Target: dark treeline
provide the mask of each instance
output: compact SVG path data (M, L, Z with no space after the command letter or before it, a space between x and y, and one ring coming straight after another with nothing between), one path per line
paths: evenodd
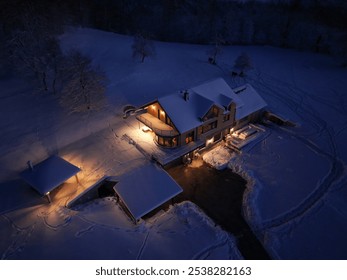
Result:
M266 2L251 0L247 1L217 0L86 0L63 0L41 1L36 0L20 1L3 1L1 8L2 28L4 33L20 23L21 9L26 10L29 2L35 7L35 13L39 13L52 32L59 32L59 26L64 24L95 28L118 33L133 35L140 33L157 40L206 44L214 42L217 38L227 44L245 44L268 45L344 55L347 51L347 1L341 0L274 0Z
M13 76L25 79L32 87L34 93L41 93L52 94L59 103L73 113L99 110L104 104L105 87L107 80L104 72L98 67L92 63L92 58L82 54L79 50L72 49L66 53L62 51L59 41L58 36L63 33L66 25L77 23L76 15L67 1L60 0L52 1L48 4L43 1L14 1L0 1L0 78Z
M74 22L83 26L93 27L109 31L131 35L138 33L143 33L157 40L206 44L213 42L218 38L223 40L224 44L247 44L268 45L337 54L347 53L347 5L345 0L275 0L267 2L251 1L245 2L218 0L89 0L87 1L69 1Z

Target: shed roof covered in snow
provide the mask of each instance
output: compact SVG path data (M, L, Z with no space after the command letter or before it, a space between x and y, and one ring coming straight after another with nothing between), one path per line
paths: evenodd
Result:
M251 85L247 84L234 90L227 84L225 80L221 78L218 78L187 90L188 96L187 94L179 93L168 95L158 99L158 101L176 127L179 132L183 133L202 125L202 119L213 105L217 106L226 111L227 111L231 103L235 103L236 107L236 120L238 120L265 107L266 103L259 95Z
M182 192L182 188L162 169L153 164L148 164L148 165L140 167L120 177L118 182L114 187L114 189L135 220L139 219L177 195Z
M29 184L42 195L45 195L63 183L68 179L73 176L77 174L80 170L79 168L58 156L52 156L47 159L39 163L32 168L34 169L29 168L20 173L21 178Z

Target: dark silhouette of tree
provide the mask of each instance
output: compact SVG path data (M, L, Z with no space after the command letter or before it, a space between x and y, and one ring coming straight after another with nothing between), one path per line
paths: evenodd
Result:
M95 111L101 109L105 104L105 91L106 77L105 73L96 67L93 66L90 58L75 50L69 53L65 58L64 69L65 76L63 89L60 96L60 104L72 113L79 112Z
M143 35L141 34L139 34L135 36L134 39L132 46L133 54L133 58L140 57L142 63L143 63L146 57L151 57L155 55L155 48L153 42Z
M28 21L28 25L22 30L17 30L12 33L12 37L8 42L8 46L14 68L20 74L27 78L40 90L46 92L56 92L56 84L58 73L58 66L57 64L61 55L59 44L56 38L43 28Z
M208 58L208 62L214 65L217 64L217 56L218 56L223 53L222 46L224 44L224 40L221 37L217 36L214 42L212 47L207 51Z
M253 67L250 57L245 52L243 53L237 57L234 63L233 72L233 74L236 74L240 76L245 76L247 71L251 70Z
M53 9L55 2L47 7L38 1L8 1L6 5L0 5L1 11L3 16L0 22L2 29L3 37L6 42L5 50L11 62L12 68L16 73L30 81L39 91L56 93L57 84L59 73L59 62L62 56L57 36L63 32L63 22L59 17L59 11Z

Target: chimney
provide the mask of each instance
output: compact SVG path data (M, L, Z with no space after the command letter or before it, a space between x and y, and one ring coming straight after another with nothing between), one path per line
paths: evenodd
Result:
M188 90L185 90L183 93L184 100L187 101L189 100L189 94Z
M27 163L29 167L31 170L32 171L34 171L34 168L32 162L29 160Z

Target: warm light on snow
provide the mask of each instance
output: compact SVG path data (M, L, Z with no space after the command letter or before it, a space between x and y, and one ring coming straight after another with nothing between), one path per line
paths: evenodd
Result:
M150 132L153 130L147 126L143 125L141 128L142 131L145 132Z

